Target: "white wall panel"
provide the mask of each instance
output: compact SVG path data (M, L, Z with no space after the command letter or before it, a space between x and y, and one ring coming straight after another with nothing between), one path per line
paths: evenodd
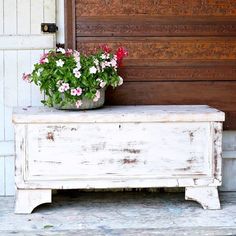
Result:
M30 4L30 0L17 0L17 34L24 35L30 34L31 26L31 17Z
M4 102L4 66L3 55L3 51L0 51L0 140L4 140L5 133L4 131L5 121L4 123L5 118L4 113L5 115Z
M5 175L4 168L5 170L4 161L4 157L1 157L0 155L0 196L3 195L5 195Z
M14 156L9 156L5 157L5 195L7 196L14 195L15 193L14 175Z
M4 7L3 2L5 0L0 0L0 35L3 34L3 28L4 24L3 15L3 5Z
M17 30L17 19L16 15L17 5L17 1L15 0L5 0L3 6L4 4L4 34L11 35L12 35L16 34Z
M17 61L18 72L17 77L17 81L18 87L17 85L18 104L16 105L21 106L27 106L31 105L31 87L30 83L28 83L22 80L22 74L25 73L30 73L31 71L31 54L30 50L19 50L17 53L18 58Z
M55 23L56 21L56 13L55 15L56 9L56 0L48 0L44 1L44 22L47 23Z
M31 0L31 34L40 34L41 32L41 23L43 23L44 17L44 5L43 7L44 1L42 0Z
M5 140L13 140L14 138L14 132L12 122L12 108L16 106L17 106L17 51L5 51L4 54L4 65L5 69L4 84L4 89L5 113Z
M49 49L55 47L55 34L41 34L41 23L45 22L54 23L56 15L56 7L55 0L0 0L0 195L14 195L14 137L13 126L11 120L13 107L18 106L41 105L40 101L43 97L36 86L28 84L22 80L23 72L30 73L32 69L32 64L38 61L40 56L45 49ZM58 0L62 2L63 0Z

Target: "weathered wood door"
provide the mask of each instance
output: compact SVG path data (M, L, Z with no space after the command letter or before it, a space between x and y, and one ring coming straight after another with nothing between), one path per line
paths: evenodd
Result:
M23 72L30 73L33 65L38 59L41 54L47 49L55 47L55 35L45 35L41 33L40 27L42 22L55 23L56 4L56 0L49 0L45 1L39 0L0 0L0 195L10 195L14 194L14 134L12 120L12 107L19 106L36 106L41 105L42 95L36 86L25 83L21 78Z
M227 112L226 118L225 129L236 129L236 0L126 0L74 0L66 1L67 39L67 46L87 51L92 49L100 44L105 43L115 47L122 45L129 50L129 56L125 62L125 67L121 69L121 73L125 80L124 87L108 92L107 101L111 104L207 104Z

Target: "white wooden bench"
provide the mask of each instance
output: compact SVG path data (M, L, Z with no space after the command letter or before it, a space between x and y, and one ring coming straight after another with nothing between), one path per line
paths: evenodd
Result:
M52 189L142 188L165 187L185 187L185 199L200 202L204 209L219 209L220 205L217 187L221 185L222 124L224 120L224 112L205 106L113 106L95 110L74 112L70 111L62 111L40 107L36 108L18 108L14 110L13 121L15 125L16 147L16 171L15 175L17 188L15 213L31 213L34 208L42 203L51 202L51 195Z

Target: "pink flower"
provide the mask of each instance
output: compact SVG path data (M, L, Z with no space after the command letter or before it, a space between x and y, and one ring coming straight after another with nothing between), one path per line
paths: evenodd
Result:
M72 89L71 91L71 95L74 96L78 95L77 94L77 89Z
M23 73L22 79L27 82L30 83L31 82L30 77L31 79L31 74L29 74Z
M82 104L82 101L80 100L78 100L75 105L76 105L77 109L78 107L79 109Z
M44 64L49 62L48 57L48 53L44 53L41 57L39 62L40 64Z
M93 101L96 102L99 100L100 96L100 92L101 91L97 90L94 98Z
M64 87L64 91L70 90L69 89L70 87L68 83L63 83L62 86Z
M74 58L77 63L80 62L80 53L78 51L74 51L73 54Z
M81 95L83 91L82 90L79 86L76 90L76 95L79 96Z

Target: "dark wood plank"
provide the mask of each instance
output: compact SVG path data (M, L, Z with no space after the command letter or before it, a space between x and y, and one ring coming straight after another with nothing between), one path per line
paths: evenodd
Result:
M137 15L164 16L226 16L236 16L236 4L235 0L211 0L209 1L197 0L145 0L85 0L76 0L76 9L78 16L121 16L125 15L132 16Z
M232 60L236 60L236 37L215 37L211 38L197 37L116 37L112 38L100 37L77 37L77 49L81 51L88 52L92 52L95 48L99 48L100 45L106 43L113 48L116 48L120 46L123 46L129 50L129 59L142 59L144 62L146 59L165 60Z
M139 104L146 105L169 105L180 104L184 105L199 104L206 104L215 107L224 111L236 111L236 81L211 81L198 81L196 82L126 82L120 87L114 90L110 88L107 92L107 103L117 105L128 105L126 104L135 105Z
M140 82L145 81L143 82L154 81L220 81L225 80L230 81L228 80L236 81L236 62L234 66L220 65L214 64L216 65L206 66L203 65L199 66L194 65L190 66L184 65L180 66L176 65L176 66L171 65L161 66L129 66L127 62L126 65L119 70L119 74L127 81Z
M65 48L75 49L76 47L76 30L75 23L76 13L75 14L76 7L75 9L76 1L74 0L64 0L65 18Z
M147 36L145 37L156 36L236 36L236 18L220 17L202 17L198 18L190 17L147 17L149 16L142 17L134 16L131 18L126 16L118 17L105 17L101 16L97 17L76 17L76 37L95 37L93 36L102 37L122 37L127 36L140 37Z

